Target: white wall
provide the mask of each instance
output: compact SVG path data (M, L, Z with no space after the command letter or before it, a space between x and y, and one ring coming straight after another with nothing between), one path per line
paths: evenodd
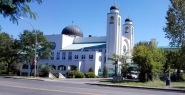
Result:
M60 48L63 48L67 46L72 44L74 40L74 37L66 35L62 35L62 39L61 44L62 42L62 47ZM58 38L58 40L59 40L59 39Z
M61 49L62 45L61 41L62 43L62 35L60 34L55 34L53 35L45 35L45 36L49 42L55 42L56 44L56 48L53 50L51 51L55 52L59 51Z

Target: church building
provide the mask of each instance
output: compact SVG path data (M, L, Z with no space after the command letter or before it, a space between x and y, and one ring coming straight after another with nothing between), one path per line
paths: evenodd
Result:
M110 11L107 15L107 22L106 36L94 36L90 35L87 37L83 37L83 31L77 26L72 24L72 25L67 26L62 30L61 34L45 35L48 40L54 44L52 48L51 54L53 57L49 60L39 60L37 63L37 67L42 64L48 65L52 65L56 71L56 72L60 72L65 76L66 72L69 70L75 70L76 68L80 71L84 73L88 73L89 68L93 68L94 72L96 76L100 73L104 72L103 71L104 66L106 66L108 70L109 73L114 72L115 66L111 63L113 63L112 56L109 55L111 54L122 55L126 52L132 50L134 46L134 27L131 19L130 18L126 18L122 25L122 20L121 16L119 12L119 8L115 5L110 7ZM24 67L21 71L22 74L25 73L29 74L31 70L29 69L24 69ZM131 59L127 59L126 62L130 64L131 63ZM120 68L118 65L118 75L120 72ZM131 56L131 52L129 55Z

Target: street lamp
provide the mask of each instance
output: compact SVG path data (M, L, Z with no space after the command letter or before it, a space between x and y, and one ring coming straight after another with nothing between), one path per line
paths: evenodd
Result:
M31 23L27 20L21 17L18 17L23 20L24 20L29 23L32 27L35 33L35 48L34 61L35 68L34 69L34 77L36 77L36 65L37 61L36 57L37 57L36 53L37 49L37 34L35 29L33 25L31 24L33 23Z

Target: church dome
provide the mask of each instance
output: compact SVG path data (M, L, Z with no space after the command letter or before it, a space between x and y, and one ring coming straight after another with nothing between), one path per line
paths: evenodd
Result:
M125 22L131 22L133 21L129 18L125 19Z
M110 10L115 9L113 10L118 10L120 9L116 6L111 6Z
M83 34L80 28L74 25L70 25L68 26L67 26L63 29L61 34L70 35L83 37Z

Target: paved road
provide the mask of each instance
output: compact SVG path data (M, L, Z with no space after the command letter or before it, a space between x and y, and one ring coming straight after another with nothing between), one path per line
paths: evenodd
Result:
M1 78L0 76L0 95L184 95L184 93L173 92L167 91L169 92L164 91L152 90L146 90L138 89L126 88L112 87L108 87L96 86L92 85L82 84L82 82L83 80L78 81L80 82L79 84L77 80L69 80L69 83L67 83L67 80L53 81L43 81L33 80L21 79L5 78ZM85 81L87 81L86 79Z

